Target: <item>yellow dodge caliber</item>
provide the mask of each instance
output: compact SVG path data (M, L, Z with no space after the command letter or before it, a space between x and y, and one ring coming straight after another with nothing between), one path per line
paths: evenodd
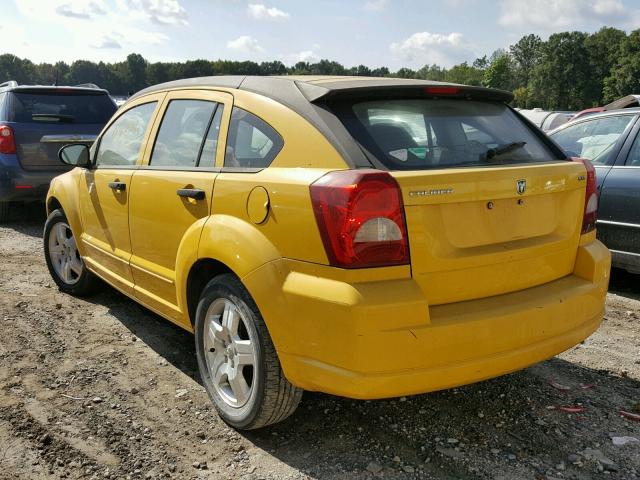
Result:
M116 113L91 148L73 144L60 150L60 160L78 167L54 179L48 192L44 247L48 268L61 291L76 295L88 294L100 278L149 309L195 334L197 358L203 383L222 418L237 429L252 429L279 422L294 412L305 389L365 400L414 394L471 383L518 370L562 352L588 337L602 320L610 268L610 253L596 238L597 195L594 169L588 162L567 157L558 146L507 105L512 94L490 89L425 81L384 78L239 76L198 78L161 84L139 92Z

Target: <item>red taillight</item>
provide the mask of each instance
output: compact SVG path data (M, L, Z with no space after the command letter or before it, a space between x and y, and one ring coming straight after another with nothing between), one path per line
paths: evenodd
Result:
M598 195L596 177L596 170L589 160L578 158L573 158L572 161L583 163L586 169L586 182L585 203L582 230L582 234L595 230L596 226L598 206Z
M401 191L395 179L389 173L373 170L348 170L330 172L315 182L310 187L310 193L319 230L331 265L346 268L355 268L409 264L409 253Z
M459 93L460 91L459 87L447 86L431 86L425 88L424 91L429 94L436 95L454 95Z
M14 136L12 128L6 125L0 125L0 153L5 154L16 154L16 149Z

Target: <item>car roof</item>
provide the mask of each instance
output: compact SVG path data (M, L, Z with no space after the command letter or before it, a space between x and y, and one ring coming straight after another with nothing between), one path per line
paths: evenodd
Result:
M465 94L473 94L499 101L509 102L513 97L510 92L495 89L426 80L382 77L342 76L308 75L292 75L290 76L216 76L192 78L173 81L149 87L135 94L132 98L136 98L152 93L172 89L201 88L227 88L251 91L258 93L290 105L294 105L300 94L309 102L314 102L327 97L338 94L348 94L360 91L385 90L393 90L398 91L402 89L435 86L446 86L459 87Z

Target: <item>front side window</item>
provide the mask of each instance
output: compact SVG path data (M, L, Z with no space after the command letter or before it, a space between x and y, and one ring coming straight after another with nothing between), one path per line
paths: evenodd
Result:
M596 164L605 165L611 164L614 160L614 147L633 119L633 115L620 115L595 118L574 124L555 132L551 136L569 155L587 159Z
M390 170L415 170L464 166L479 166L556 161L554 153L503 103L447 99L389 99L383 100L360 101L337 105L333 108L353 137Z
M155 166L190 167L198 166L201 150L206 157L206 166L212 166L215 161L215 149L212 156L210 150L217 141L217 133L219 129L219 115L217 127L212 121L217 114L216 109L220 110L221 116L222 107L215 102L200 100L172 100L168 106L160 127L150 160L150 165Z
M150 121L156 106L156 101L134 107L124 113L115 120L101 138L96 157L96 166L132 166L136 164L140 154L142 144Z
M264 168L270 165L280 151L284 144L282 137L269 125L258 117L242 109L234 107L231 117L224 163L225 167L252 168Z

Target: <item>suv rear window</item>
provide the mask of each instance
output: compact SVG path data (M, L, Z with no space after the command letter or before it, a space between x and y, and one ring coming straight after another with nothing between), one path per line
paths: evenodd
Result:
M557 157L505 104L482 101L443 99L389 99L384 100L360 101L341 105L334 109L353 137L385 166L391 170L416 170L465 166L482 166L555 161Z
M12 92L12 98L10 110L10 121L23 123L44 122L94 124L105 124L111 117L116 110L115 105L107 94L79 94L75 92L55 92L48 91L43 93L31 92Z

